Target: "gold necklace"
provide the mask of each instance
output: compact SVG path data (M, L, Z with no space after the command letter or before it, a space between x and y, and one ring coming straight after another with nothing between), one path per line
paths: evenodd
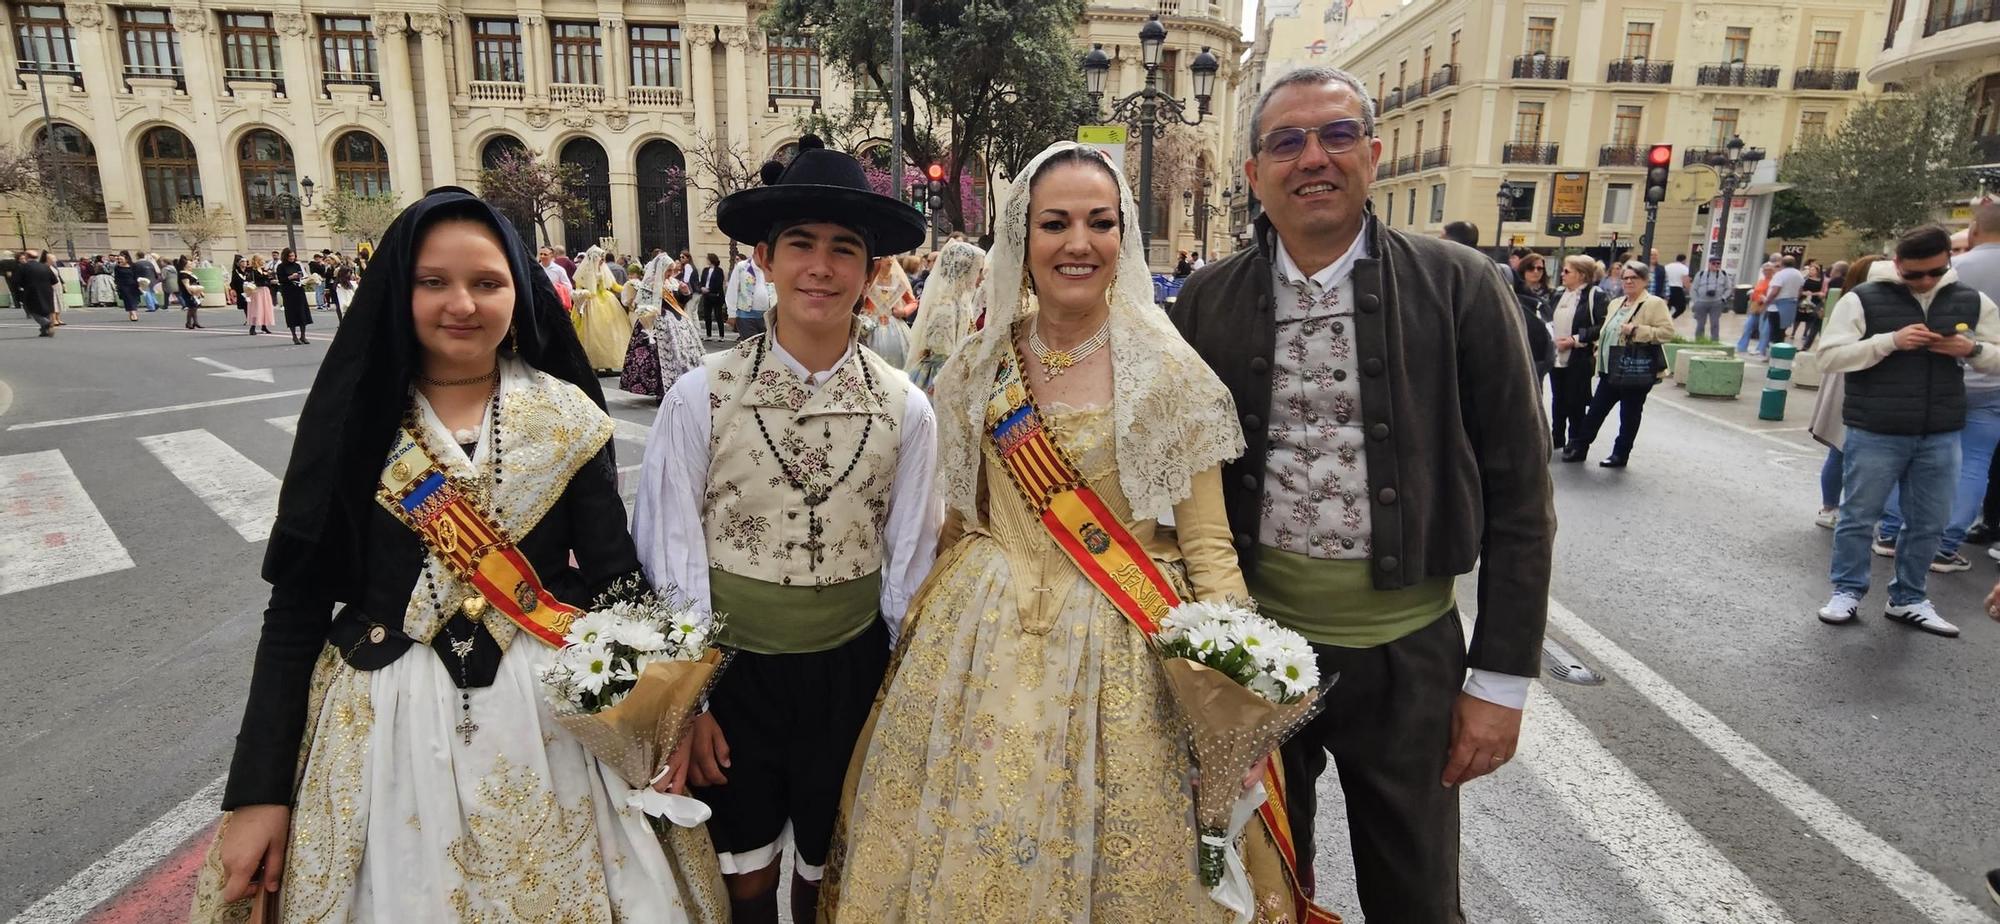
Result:
M1044 382L1051 381L1072 367L1084 361L1108 343L1109 319L1091 336L1075 346L1060 350L1050 348L1039 336L1039 315L1030 330L1029 345L1043 368Z
M500 372L496 363L495 368L489 372L473 376L457 379L435 379L423 373L418 373L417 377L423 384L433 387L454 387L470 385L485 382L492 382L497 384Z

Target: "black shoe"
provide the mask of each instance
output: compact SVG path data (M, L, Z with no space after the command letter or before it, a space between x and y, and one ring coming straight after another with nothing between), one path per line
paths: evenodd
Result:
M1628 461L1626 457L1614 455L1606 458L1602 460L1598 463L1600 467L1609 468L1623 468L1627 466Z
M1587 447L1572 443L1563 449L1561 456L1561 461L1567 463L1582 462L1587 452Z
M1969 528L1964 537L1963 542L1968 544L1989 545L2000 539L2000 531L1982 521Z

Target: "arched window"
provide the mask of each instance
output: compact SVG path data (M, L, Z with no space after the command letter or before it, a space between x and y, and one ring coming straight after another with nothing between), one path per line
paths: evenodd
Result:
M243 136L238 147L239 169L246 207L246 224L286 224L287 212L279 197L297 194L295 183L296 168L291 147L282 137L269 129L256 129ZM290 208L291 220L298 221L296 203Z
M87 223L100 223L107 220L100 175L94 145L82 131L74 126L58 122L37 132L35 142L37 149L46 144L51 147L50 161L55 173L50 191L68 204L78 220Z
M685 177L686 164L683 152L669 140L655 140L644 145L637 154L636 162L641 223L639 245L636 251L643 259L655 246L674 254L689 247L688 207Z
M600 144L588 137L578 137L566 143L561 150L560 159L563 164L581 167L577 181L571 185L569 192L584 202L586 214L564 216L565 246L573 254L580 254L610 234L610 189L608 179L608 157Z
M178 130L167 126L158 126L147 131L140 139L140 159L149 219L152 224L166 224L172 222L172 211L176 204L186 199L203 200L196 153L189 138Z
M373 135L363 131L351 131L339 137L333 146L333 160L335 183L338 188L365 195L370 195L388 192L391 188L387 150Z
M800 150L798 143L793 141L780 146L773 156L774 160L787 165L796 157Z

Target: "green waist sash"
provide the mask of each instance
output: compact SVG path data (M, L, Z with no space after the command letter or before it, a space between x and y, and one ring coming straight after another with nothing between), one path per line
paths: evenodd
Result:
M1263 612L1317 644L1353 648L1374 647L1398 640L1435 621L1455 604L1454 580L1450 577L1432 577L1408 588L1386 591L1374 589L1370 561L1317 559L1265 546L1260 548L1254 575L1246 577L1247 587Z
M881 577L879 571L862 578L826 586L781 585L741 576L713 567L709 571L711 610L725 614L726 622L718 642L722 645L760 654L795 654L830 650L848 642L866 630L879 614Z

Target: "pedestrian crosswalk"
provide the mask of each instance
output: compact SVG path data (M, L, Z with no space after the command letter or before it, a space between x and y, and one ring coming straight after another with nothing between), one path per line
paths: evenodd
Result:
M247 542L261 542L268 539L277 508L280 480L208 431L199 429L142 437L139 441L167 470Z
M0 596L61 582L82 579L134 567L134 562L83 489L61 450L49 450L0 457Z

